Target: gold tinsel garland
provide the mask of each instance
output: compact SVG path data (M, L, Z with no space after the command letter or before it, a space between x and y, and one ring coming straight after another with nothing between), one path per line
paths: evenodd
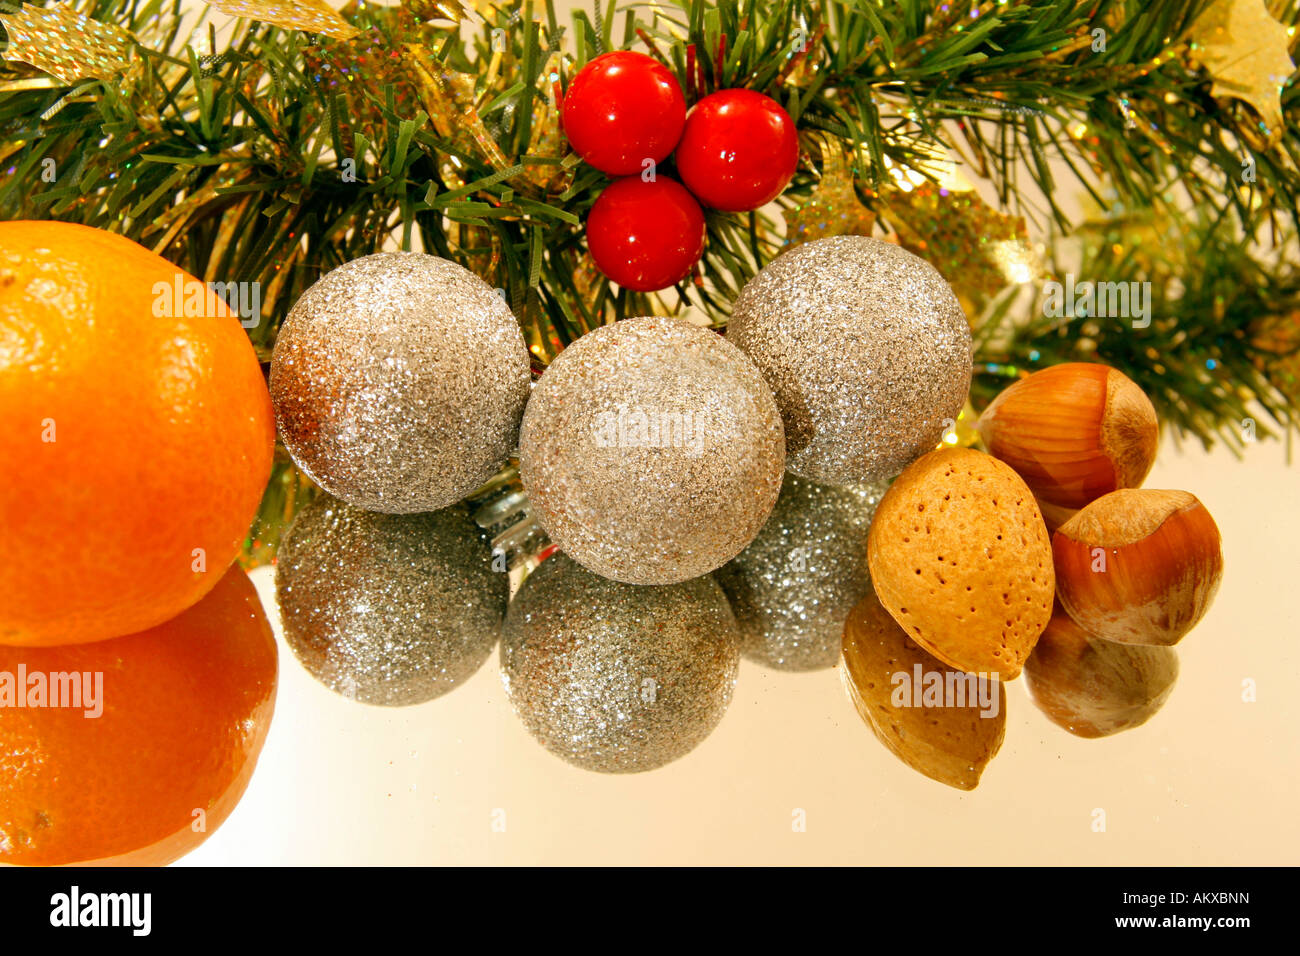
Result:
M115 25L98 21L74 10L71 4L64 2L45 7L24 4L16 13L0 13L0 22L8 33L9 44L2 56L6 60L26 63L68 85L82 79L95 78L108 80L127 69L134 38L129 32Z

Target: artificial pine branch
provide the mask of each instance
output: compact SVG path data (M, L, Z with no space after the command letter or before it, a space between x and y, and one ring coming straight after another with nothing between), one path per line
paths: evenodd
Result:
M1300 365L1300 263L1253 254L1222 215L1203 210L1187 214L1142 208L1087 222L1073 232L1082 248L1056 247L1050 271L1057 281L1071 273L1097 283L1147 284L1150 296L1150 325L1139 329L1131 319L1086 314L1047 315L1042 296L1010 294L990 312L977 337L980 357L972 394L980 407L1008 383L999 367L1008 364L1031 370L1069 361L1100 361L1116 367L1144 386L1165 426L1198 439L1208 449L1217 438L1237 454L1251 442L1278 435L1269 423L1288 434L1300 424L1300 383L1293 368Z
M708 214L708 244L698 280L656 297L614 289L591 269L581 223L607 179L572 156L538 152L536 134L555 123L555 95L586 59L609 49L636 45L670 65L692 101L722 87L749 86L777 97L806 134L830 135L856 159L855 180L861 201L876 209L897 170L929 173L935 151L957 152L994 184L1006 208L1030 215L1041 200L1062 228L1060 166L1099 199L1108 187L1128 209L1160 209L1174 191L1221 225L1211 234L1193 226L1184 243L1200 251L1179 262L1181 295L1158 300L1165 313L1150 341L1123 329L1048 326L1021 307L1005 312L1015 331L983 360L1029 365L1029 356L1081 357L1079 340L1092 341L1092 354L1116 362L1156 397L1172 423L1207 441L1237 420L1241 394L1252 393L1285 428L1295 419L1246 325L1295 306L1294 272L1232 238L1270 227L1273 241L1293 242L1300 184L1296 86L1283 89L1286 125L1277 144L1262 143L1250 107L1210 97L1210 78L1186 59L1185 34L1208 0L990 0L972 6L928 0L693 0L620 6L609 0L562 27L551 4L485 5L466 41L452 25L420 23L415 0L400 8L348 7L343 13L364 32L349 43L240 20L223 51L200 58L181 31L179 0L84 0L78 9L136 35L135 63L121 80L9 91L0 100L0 215L77 221L123 232L206 280L260 282L265 318L250 334L265 359L284 314L304 289L333 266L394 243L459 260L507 293L540 364L585 330L618 317L694 307L721 325L742 283L781 249L781 229L767 215ZM439 120L436 99L415 78L442 67L467 75L490 150ZM403 54L399 64L332 83L320 63L367 49ZM1209 387L1168 341L1186 331L1183 342L1216 341L1225 390ZM782 202L799 203L815 186L820 170L811 153ZM1085 265L1100 282L1127 267L1100 254ZM0 84L31 79L35 71L4 61ZM1248 189L1235 180L1246 153L1257 175ZM1300 7L1288 0L1277 15L1294 26ZM38 176L46 158L60 171L54 184ZM344 161L356 163L355 182L344 176Z

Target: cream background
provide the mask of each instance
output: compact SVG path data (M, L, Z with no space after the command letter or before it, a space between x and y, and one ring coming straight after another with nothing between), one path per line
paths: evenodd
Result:
M1036 712L1018 681L1007 690L1007 740L974 793L954 791L911 772L878 744L843 693L837 670L799 675L775 673L743 661L735 699L719 729L694 752L667 768L633 777L606 777L573 769L534 744L514 717L503 692L495 655L473 679L444 698L414 708L386 710L348 702L313 682L281 641L281 680L276 717L250 789L230 820L181 865L268 864L1295 864L1300 856L1300 706L1300 611L1300 473L1277 443L1250 445L1244 461L1167 441L1147 486L1190 489L1205 502L1223 529L1227 576L1210 615L1180 646L1181 677L1167 706L1141 729L1100 741L1075 739ZM253 574L278 633L270 571ZM1242 702L1242 681L1256 680L1258 702ZM1093 832L1094 809L1106 811L1106 832ZM791 827L800 810L806 815L806 833ZM493 832L504 811L505 832Z
M770 672L744 660L733 704L716 732L693 753L661 770L631 777L594 775L570 767L535 744L516 720L503 693L496 655L474 678L439 701L392 711L349 702L313 682L281 641L281 682L275 720L250 789L230 819L185 864L1137 864L1295 864L1300 857L1300 706L1298 581L1300 574L1300 470L1286 466L1281 444L1251 445L1244 461L1167 444L1147 486L1192 489L1216 516L1224 536L1226 578L1210 614L1180 645L1181 675L1170 702L1145 727L1093 742L1074 738L1034 710L1019 680L1007 688L1007 740L974 793L961 793L914 774L877 743L840 688L838 669L802 675ZM273 616L271 574L265 569L253 574ZM1256 680L1258 702L1242 702L1242 680ZM1106 833L1091 830L1096 807L1106 811ZM791 829L798 809L806 812L806 833ZM505 832L493 832L494 812L504 810Z

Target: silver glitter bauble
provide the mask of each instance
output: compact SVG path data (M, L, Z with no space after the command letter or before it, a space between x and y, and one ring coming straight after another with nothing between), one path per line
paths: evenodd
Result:
M910 462L938 444L947 422L956 420L968 395L972 372L971 328L955 295L934 266L895 245L866 237L841 236L809 242L779 256L746 284L735 303L726 337L756 362L775 395L784 420L789 472L813 481L835 484L863 484L893 478Z
M520 475L537 520L561 550L586 567L614 580L640 584L670 584L706 574L736 555L759 531L778 495L784 464L782 425L773 396L754 365L741 352L712 331L669 318L633 318L590 331L560 353L537 383L525 412L520 439Z
M493 568L493 556L463 504L419 515L393 515L362 511L339 500L321 496L298 514L281 546L276 569L276 587L285 639L303 666L322 683L344 696L373 705L414 705L442 695L474 674L490 655L499 635L509 595L508 574Z
M885 486L840 487L820 485L788 475L774 510L754 542L714 575L730 601L741 631L741 656L778 670L803 671L833 667L839 658L845 622L855 605L871 590L866 557L869 526Z
M519 325L501 297L483 281L453 262L422 253L379 253L347 262L324 275L299 298L277 333L269 384L281 438L299 467L330 493L367 510L400 513L433 511L458 501L490 478L513 452L531 378L529 357Z
M634 586L602 578L557 552L526 578L508 610L502 638L501 663L506 692L529 733L551 752L582 769L614 773L646 771L665 765L691 751L716 728L732 698L739 660L737 625L722 590L710 576L668 586Z

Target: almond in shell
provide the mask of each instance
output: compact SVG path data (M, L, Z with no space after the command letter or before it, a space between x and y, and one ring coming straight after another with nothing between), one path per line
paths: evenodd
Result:
M1015 678L1051 616L1055 584L1050 539L1032 492L1011 468L995 458L972 449L946 448L922 456L901 474L880 502L868 538L868 564L880 602L914 641L947 665L965 671L999 674L1003 681Z
M984 679L948 668L914 643L872 594L868 594L853 610L846 624L842 648L841 677L857 711L885 747L909 766L928 777L957 789L972 790L977 786L984 769L999 750L1005 733L1005 699L997 679ZM944 689L940 696L927 693L936 684Z

